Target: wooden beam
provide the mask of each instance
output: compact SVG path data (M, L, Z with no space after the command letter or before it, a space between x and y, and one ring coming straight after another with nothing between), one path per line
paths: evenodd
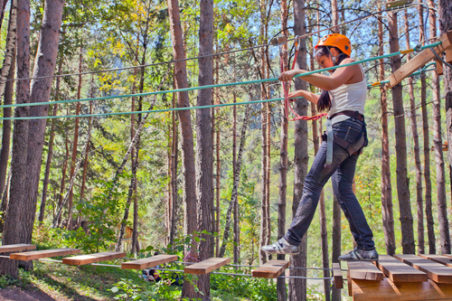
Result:
M61 249L55 249L43 250L27 252L15 253L10 254L10 259L16 260L27 261L43 258L62 256L71 255L75 254L80 253L80 249L63 248Z
M178 257L177 255L169 255L161 254L149 258L145 258L133 261L125 262L121 264L121 269L131 269L142 270L148 268L153 267L175 261L179 258Z
M447 267L439 263L415 255L405 254L403 255L395 255L395 257L404 262L413 266L413 267L426 273L429 278L434 281L438 283L452 283L452 268Z
M193 274L207 274L229 263L230 262L230 258L217 258L213 257L208 259L207 259L197 263L191 265L184 268L184 272L186 273Z
M289 265L289 261L281 260L271 260L254 270L252 270L252 275L253 277L266 278L276 278L281 275L284 271Z
M406 264L391 256L387 255L380 255L377 265L392 282L422 282L428 279L426 273L416 269L411 266Z
M435 56L430 48L429 49L425 49L419 53L413 58L409 61L403 65L397 70L390 75L387 79L389 82L388 86L391 88L398 84L405 78L417 70L425 65L426 63L435 58ZM433 48L436 53L440 55L445 51L452 48L452 29L442 35L440 39L441 44Z
M333 273L334 285L336 289L342 289L343 287L343 277L340 265L340 263L333 263Z
M367 280L373 280L378 281L383 279L384 275L375 265L370 262L366 261L350 261L352 262L347 262L349 271L349 274L351 279Z
M0 253L8 253L22 251L33 250L37 249L35 245L27 244L12 244L10 245L4 245L0 246Z
M71 257L63 258L62 262L65 264L70 265L84 265L98 262L110 260L125 257L127 253L121 252L100 252L102 253L87 254Z

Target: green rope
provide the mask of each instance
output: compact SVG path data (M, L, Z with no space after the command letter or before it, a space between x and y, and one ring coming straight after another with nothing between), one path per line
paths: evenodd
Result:
M230 103L219 104L213 105L195 106L189 107L179 107L166 109L148 110L142 111L120 112L103 113L95 114L73 115L51 116L41 116L13 117L6 117L0 118L0 120L19 120L42 119L46 119L69 118L94 117L100 117L120 115L145 114L143 113L158 113L178 111L198 109L204 109L218 107L222 107L238 105L243 105L272 102L285 100L282 98L272 98L274 99L259 100L242 102Z
M103 100L127 98L134 97L141 97L153 95L158 95L170 93L190 91L205 89L224 87L253 84L278 81L278 78L268 78L266 79L245 81L241 82L235 82L229 83L208 85L185 88L169 90L148 92L131 94L109 96L78 99L73 99L54 101L45 102L25 103L4 105L0 105L0 108L34 106L55 104L70 103ZM295 77L300 77L322 72L355 65L362 63L390 57L402 54L401 51L356 61L351 63L315 70L296 75ZM438 46L442 43L439 40L438 42L420 47L421 50Z

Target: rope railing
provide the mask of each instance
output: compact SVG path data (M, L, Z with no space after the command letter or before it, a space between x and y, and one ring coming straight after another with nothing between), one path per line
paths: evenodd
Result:
M168 90L129 94L119 95L115 95L77 99L71 99L43 102L24 103L16 104L0 105L0 108L36 106L45 105L95 101L127 98L136 97L142 97L154 95L159 95L172 93L193 91L205 89L226 87L255 84L280 81L277 78L265 78L267 79L254 80L199 86L184 88ZM74 115L48 116L35 116L13 117L2 117L0 120L20 120L43 119L66 118L99 117L122 115L127 115L145 113L155 113L185 110L203 109L226 106L237 105L241 105L266 102L279 101L284 98L274 98L272 99L251 101L232 104L231 103L202 106L181 107L147 111L121 112L115 112L94 114ZM408 50L399 51L383 55L364 59L341 65L309 71L297 75L293 77L296 78L341 68L381 59L397 56L407 52ZM434 43L419 47L419 50L436 47L442 43L439 41Z

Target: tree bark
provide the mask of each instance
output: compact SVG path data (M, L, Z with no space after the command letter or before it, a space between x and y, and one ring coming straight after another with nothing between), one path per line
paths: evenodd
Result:
M213 256L213 234L214 230L213 223L214 220L213 215L214 200L213 187L213 147L212 122L212 109L200 109L196 111L197 143L197 148L198 168L197 172L198 190L198 227L199 231L207 231L209 234L202 234L199 246L199 251L200 259L203 260ZM198 82L200 86L213 84L213 60L211 56L205 57L201 57L213 53L213 0L200 0L199 46L199 71ZM199 277L198 286L203 296L203 300L210 300L210 275L203 275ZM198 92L197 106L211 105L213 101L212 89L203 89Z
M380 90L381 120L382 130L382 138L381 142L382 146L381 178L382 178L381 192L382 196L382 213L383 227L385 239L386 251L388 255L394 255L396 250L394 228L393 207L392 192L389 145L388 124L387 94L385 88L381 85ZM383 20L380 14L378 20L379 52L379 56L383 55L384 51ZM379 59L379 79L380 81L384 80L385 76L384 59Z
M182 135L182 145L185 182L184 184L186 208L186 227L187 235L193 234L197 229L197 212L196 204L197 204L195 172L195 158L193 148L193 135L190 112L182 110L178 111ZM176 61L174 73L176 80L176 87L179 89L188 87L185 57L185 52L180 19L178 0L168 0L168 9L169 13L171 37L173 46L173 56ZM196 297L193 286L185 280L182 292L182 297L191 298ZM190 107L189 98L187 92L178 92L178 107ZM196 257L196 243L192 240L190 251L191 255Z
M6 51L0 75L0 96L4 94L4 105L8 105L12 103L13 97L14 82L13 79L15 74L16 44L16 9L15 5L11 5L10 14L7 37L6 40ZM2 212L2 217L4 217L7 207L7 198L4 198L7 175L7 170L10 151L12 129L11 120L3 120L2 133L2 143L0 155L0 198L2 202L0 209ZM12 108L6 107L2 109L4 118L12 117ZM1 225L1 232L3 232L3 218L0 225Z
M424 231L423 200L422 177L421 165L419 152L420 148L419 143L419 137L417 129L416 107L414 93L414 89L413 78L409 76L408 80L408 84L410 103L410 113L411 129L413 137L413 150L415 162L415 167L416 193L417 215L417 252L424 255ZM404 16L405 26L406 46L408 50L410 47L410 37L408 17L408 13L406 9L405 10ZM408 62L411 58L411 55L409 53L407 58Z
M408 180L407 171L406 133L402 93L402 86L399 84L392 88L393 107L396 138L396 156L397 190L400 212L400 219L402 234L402 246L404 254L414 254L415 250L413 227L413 221L410 204L409 184ZM397 18L397 12L388 12L389 18L390 52L395 52L399 51L398 29ZM392 71L395 72L401 65L401 60L399 55L391 57L391 63Z
M440 93L440 84L438 75L435 71L432 75L432 83L433 89L432 93L433 103L432 107L433 115L433 147L435 156L436 174L437 201L439 226L440 232L440 238L441 254L449 254L451 250L449 230L449 224L447 214L447 207L445 185L445 168L442 147L441 124L441 115L440 102L441 98ZM436 34L437 29L436 22L436 10L431 10L429 15L430 35L433 38ZM430 0L428 1L429 7L435 7L434 1Z
M304 180L307 173L308 159L309 159L307 146L308 138L308 127L306 121L296 120L294 126L294 183L292 205L292 215L295 216L297 208L302 196L303 186ZM290 263L290 276L307 277L306 268L307 262L307 234L305 234L300 245L300 253L292 256ZM301 36L306 33L305 14L305 0L295 0L293 5L294 21L294 34ZM306 300L307 284L306 279L292 278L289 281L289 300ZM298 44L299 50L298 57L294 58L298 67L305 70L307 66L306 58L307 54L305 39L301 39ZM295 111L300 115L307 115L308 101L304 100L298 100L294 103ZM295 89L307 89L307 83L298 78L295 81Z
M28 208L27 203L26 191L29 187L23 185L27 180L27 174L29 170L27 163L28 132L29 124L28 120L15 120L13 134L13 149L11 165L12 175L10 189L10 199L5 219L5 225L2 238L2 244L28 243L31 242L31 237L26 219L26 215L31 208ZM17 61L17 77L22 78L29 78L30 62L30 4L28 0L17 0ZM16 91L16 103L19 104L29 102L30 96L30 80L22 80L17 82ZM18 276L17 261L2 259L0 261L0 273L16 277ZM16 107L15 114L16 117L27 117L29 114L29 107Z
M171 208L170 231L169 242L171 245L174 243L174 239L176 235L177 227L176 227L179 222L179 215L178 217L179 210L179 206L178 184L177 180L178 168L178 130L177 132L178 123L176 119L176 112L172 111L172 123L171 128L172 132L171 151L171 173L170 184L172 204ZM176 108L176 95L173 95L172 100L172 106Z

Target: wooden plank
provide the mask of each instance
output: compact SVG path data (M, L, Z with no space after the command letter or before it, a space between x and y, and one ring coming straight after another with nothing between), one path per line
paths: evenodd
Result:
M347 262L351 280L352 279L367 280L373 280L378 281L383 279L384 275L375 265L370 262L366 261L349 261L351 262Z
M71 257L63 258L62 262L65 264L70 265L84 265L98 262L110 260L125 257L127 253L121 252L100 252L102 253L87 254Z
M197 263L191 265L184 268L184 272L186 273L195 274L207 274L229 263L230 262L230 258L217 258L213 257L208 259L207 259Z
M10 259L25 261L28 261L43 258L62 256L71 255L75 254L80 253L80 249L62 248L60 249L55 249L43 250L26 252L16 253L11 253L10 255Z
M417 70L422 67L428 62L434 58L433 52L429 49L425 49L419 53L409 61L403 65L398 69L391 74L386 80L390 81L389 82L389 87L393 87L400 83L402 80Z
M27 244L12 244L10 245L4 245L0 246L0 253L8 253L22 251L33 250L37 249L35 245Z
M402 255L395 255L395 257L404 262L413 266L413 267L426 273L429 278L434 281L438 283L452 283L452 268L447 267L439 263L421 257L416 255L406 254Z
M254 270L252 270L252 275L253 277L266 278L276 278L281 275L284 271L289 265L289 261L281 260L271 260Z
M148 268L157 266L163 264L175 261L178 259L178 255L174 255L158 254L160 255L153 256L149 258L145 258L133 261L125 262L121 264L121 269L133 269L142 270Z
M435 56L430 48L429 49L425 49L419 53L417 55L394 72L385 80L389 80L389 87L393 87L401 82L405 78L427 63L429 61L435 58ZM450 52L449 48L452 48L452 29L442 35L440 39L441 44L433 48L436 53L440 55L445 51L447 56L447 52Z
M335 288L340 289L344 288L343 287L343 279L340 263L333 263L333 274L334 284Z
M443 75L444 71L443 68L442 61L435 59L435 71L437 75Z
M386 276L393 282L422 282L427 280L428 278L426 273L422 271L416 269L411 266L406 264L391 256L387 255L380 255L377 264L378 268L383 271Z
M435 284L433 281L429 280L422 282L405 282L393 283L387 278L385 278L381 281L375 281L357 280L353 279L351 283L354 301L372 301L376 300L383 301L395 301L420 300L424 301L431 300L451 300L452 294L452 284Z
M434 261L449 267L452 267L452 257L450 257L446 255L442 255L426 254L419 254L420 257Z

